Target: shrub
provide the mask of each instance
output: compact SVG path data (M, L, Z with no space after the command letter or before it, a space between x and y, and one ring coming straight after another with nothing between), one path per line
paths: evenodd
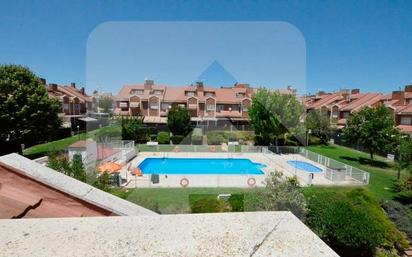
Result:
M199 145L203 144L202 143L202 137L203 137L202 133L202 129L200 128L194 128L191 137L192 144Z
M211 132L207 133L207 143L210 145L217 145L221 144L225 142L227 142L227 140L223 135L222 133L218 132Z
M192 214L193 213L211 213L222 212L228 209L225 206L225 202L219 199L218 200L216 195L210 195L212 194L208 195L190 195L189 198L189 202Z
M255 198L252 202L251 200L252 207L247 207L259 211L290 211L296 216L302 220L304 220L306 212L306 201L304 196L296 185L283 178L283 174L280 172L272 172L265 180L265 188L260 190L256 191Z
M382 203L382 206L385 210L391 220L396 224L399 229L407 234L409 240L411 241L412 239L412 212L410 208L396 201L386 201Z
M170 142L170 137L168 132L159 132L159 134L157 136L157 140L159 144L169 144Z
M405 241L402 234L398 231L394 225L387 217L380 207L378 202L367 192L363 189L356 189L346 193L325 191L316 192L310 196L306 221L307 225L342 256L371 256L377 248L382 247L386 251L396 251L395 247L399 244L404 245Z
M173 135L172 137L171 135L171 140L173 144L179 144L183 141L184 137L185 136L179 135Z
M233 194L229 197L228 201L231 207L231 210L234 212L243 212L244 210L244 194Z
M231 132L229 131L224 133L225 138L229 141L238 141L238 133L234 132Z

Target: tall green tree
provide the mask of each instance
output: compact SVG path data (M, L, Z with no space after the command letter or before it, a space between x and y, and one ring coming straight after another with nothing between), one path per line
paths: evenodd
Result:
M180 135L184 136L188 134L191 130L192 129L189 111L185 108L181 107L174 107L169 111L168 116L167 124L169 129L173 134L174 135Z
M412 169L412 138L407 137L403 137L400 141L399 150L399 156L398 161L401 169L405 169L411 167Z
M101 95L100 97L99 95L98 102L99 108L101 108L102 109L104 113L109 113L113 107L113 97L112 97L108 95Z
M343 131L343 135L346 140L354 144L360 144L368 150L370 154L370 158L373 159L375 154L379 151L391 152L395 150L399 140L399 132L395 125L394 120L390 113L389 109L382 105L375 108L366 107L350 116Z
M321 144L327 144L329 140L331 131L330 122L329 118L321 111L319 110L311 110L307 115L305 121L305 125L308 130L310 129L312 134L320 139Z
M42 84L37 76L27 68L16 65L0 65L0 143L13 143L17 145L22 143L27 144L32 144L50 139L52 134L60 127L61 121L58 116L59 108L59 103L55 100L49 98L45 85Z
M138 143L146 143L150 138L149 129L143 122L144 117L134 117L132 118L122 118L121 122L121 126L122 130L121 129L122 139L125 140L133 140Z
M288 133L296 132L301 126L300 118L303 113L303 106L294 94L282 94L278 92L275 92L265 88L260 88L252 98L252 105L249 110L250 123L254 130L256 135L259 135L269 143L273 143L278 144L278 139L282 136L284 136Z

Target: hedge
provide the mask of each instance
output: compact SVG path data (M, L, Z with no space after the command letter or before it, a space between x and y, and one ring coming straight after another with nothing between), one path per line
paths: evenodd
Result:
M218 197L214 194L198 194L194 195L189 195L189 202L190 208L192 213L211 213L222 212L227 210L227 207L225 206L225 202L216 198Z
M159 132L157 136L157 142L160 144L168 144L170 143L170 139L169 132Z

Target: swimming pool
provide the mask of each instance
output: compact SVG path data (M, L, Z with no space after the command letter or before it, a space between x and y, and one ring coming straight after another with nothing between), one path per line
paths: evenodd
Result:
M208 174L221 175L262 175L265 173L260 169L266 166L259 163L255 163L248 159L216 158L147 158L138 165L143 174L179 174L202 175Z
M322 169L319 168L309 163L301 161L287 161L287 163L297 169L303 170L310 173L317 173L322 172Z

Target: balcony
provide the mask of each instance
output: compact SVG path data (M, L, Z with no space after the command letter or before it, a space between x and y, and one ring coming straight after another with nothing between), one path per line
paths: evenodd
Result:
M140 103L138 102L130 102L130 108L139 108L140 107Z
M128 103L126 102L121 102L119 105L120 108L128 108Z

